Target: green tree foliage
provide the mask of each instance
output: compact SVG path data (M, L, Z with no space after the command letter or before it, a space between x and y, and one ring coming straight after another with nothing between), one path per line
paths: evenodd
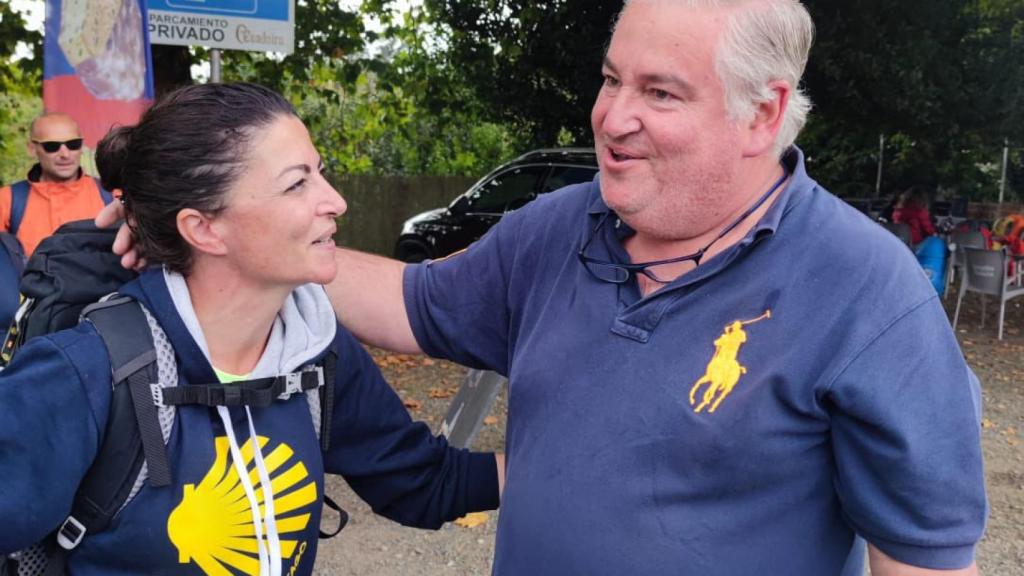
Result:
M461 75L452 70L440 54L425 43L439 40L421 8L396 16L387 0L365 2L360 13L340 10L335 1L307 0L297 10L296 52L282 59L269 55L240 52L224 52L223 79L261 82L282 91L294 104L305 121L328 166L335 173L478 175L522 151L522 142L512 125L481 120L481 111L486 109ZM363 22L367 14L376 16L382 23L382 32L367 31ZM367 43L381 44L381 54L371 55L367 49ZM336 22L326 28L318 24L324 21Z
M494 120L518 123L529 128L531 144L538 146L550 146L559 143L559 135L566 133L572 143L584 145L591 141L589 119L590 109L601 82L600 67L613 18L621 7L621 1L589 0L426 0L425 4L436 21L449 31L448 61L453 68L460 70L482 100L491 103L490 115Z
M807 3L817 25L817 38L804 80L817 109L801 142L812 156L815 174L840 195L873 195L877 167L879 134L885 134L883 194L891 194L911 184L920 183L982 198L995 191L993 177L985 165L995 160L1005 132L997 128L1007 120L1000 102L1009 94L993 87L1000 73L989 66L1010 64L1001 53L982 67L984 48L978 44L978 31L1000 20L980 12L974 0L906 0L896 3L879 0L814 0Z
M290 83L308 81L316 64L353 62L352 66L335 67L346 81L354 82L359 73L358 55L365 48L365 41L375 39L375 34L365 31L361 11L344 9L337 0L296 0L295 50L283 58L263 53L242 51L226 51L222 52L224 80L241 80L256 81L281 91ZM206 56L206 51L197 51L200 57Z
M23 16L14 10L7 0L0 0L0 182L7 183L23 178L31 162L25 147L28 136L28 125L32 118L41 112L40 86L42 43L42 36L38 32L27 30ZM19 43L24 43L32 52L35 57L12 60Z
M286 56L240 51L222 51L222 76L225 81L251 81L270 86L285 94L297 107L330 168L337 173L479 175L523 151L522 131L514 124L486 120L482 114L490 105L481 102L459 70L450 66L445 53L434 48L440 37L420 7L402 15L392 12L390 0L366 0L360 9L344 9L337 0L297 0L295 52ZM41 35L26 31L22 17L11 10L7 0L0 0L0 92L1 178L9 180L22 175L29 159L24 153L25 126L39 112ZM210 56L207 49L158 46L154 50L154 65L167 77L157 84L167 89L190 82L189 66ZM34 46L38 57L13 63L11 57L18 41ZM382 31L368 30L364 23L367 15L380 19Z
M809 155L816 177L836 192L849 195L874 194L880 134L886 134L884 194L912 183L923 183L982 199L995 194L1000 148L1005 137L1021 146L1024 127L1024 77L1021 45L1023 0L805 0L818 29L804 84L817 106L800 142ZM452 67L464 71L480 100L494 105L486 114L493 119L514 121L528 128L531 144L550 145L561 130L579 145L590 142L589 111L598 88L600 61L614 16L621 7L621 0L425 0L437 22L451 32L446 54Z

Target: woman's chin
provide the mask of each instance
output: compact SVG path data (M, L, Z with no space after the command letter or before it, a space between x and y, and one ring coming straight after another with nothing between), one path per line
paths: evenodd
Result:
M324 266L322 270L317 270L309 281L316 284L325 285L333 281L337 275L337 265L332 265L330 266Z

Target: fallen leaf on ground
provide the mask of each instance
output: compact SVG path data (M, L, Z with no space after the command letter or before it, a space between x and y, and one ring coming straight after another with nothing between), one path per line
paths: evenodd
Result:
M433 388L428 391L428 396L431 398L450 398L453 394L449 390L438 388Z
M402 401L404 405L407 409L415 411L420 409L422 405L419 401L412 399L406 399Z
M470 513L454 521L455 524L461 527L468 528L472 528L478 526L487 522L489 515L487 512L473 512L475 513Z
M430 358L424 358L422 361L422 365L425 366L432 366L436 364L435 360L434 360Z
M983 418L982 423L981 423L983 428L988 429L986 428L991 428L993 425L992 421L987 418Z
M498 418L495 416L488 416L484 418L483 423L486 425L494 425L498 423Z

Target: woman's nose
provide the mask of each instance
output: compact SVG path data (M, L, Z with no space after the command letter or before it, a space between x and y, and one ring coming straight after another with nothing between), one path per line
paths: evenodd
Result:
M341 194L328 183L324 188L324 198L322 204L326 213L334 217L344 214L347 210L347 203Z

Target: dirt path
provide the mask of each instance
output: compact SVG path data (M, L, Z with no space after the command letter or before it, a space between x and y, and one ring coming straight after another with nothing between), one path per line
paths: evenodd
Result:
M967 297L957 334L968 362L982 381L984 409L983 444L991 512L986 534L978 549L979 573L990 576L1024 576L1024 334L1024 306L1010 302L1006 316L1006 333L1002 343L995 339L996 308L989 303L986 328L981 329L979 299ZM435 532L404 528L376 516L338 478L332 478L327 492L346 508L352 517L349 525L339 537L322 543L315 574L338 576L410 576L489 575L497 514L491 512L486 523L469 529L450 524ZM372 350L377 361L416 419L425 420L436 432L453 395L466 371L457 365L416 356L395 356ZM487 450L502 449L507 401L504 392L499 397L493 415L474 443L475 448ZM946 303L952 317L955 294Z

